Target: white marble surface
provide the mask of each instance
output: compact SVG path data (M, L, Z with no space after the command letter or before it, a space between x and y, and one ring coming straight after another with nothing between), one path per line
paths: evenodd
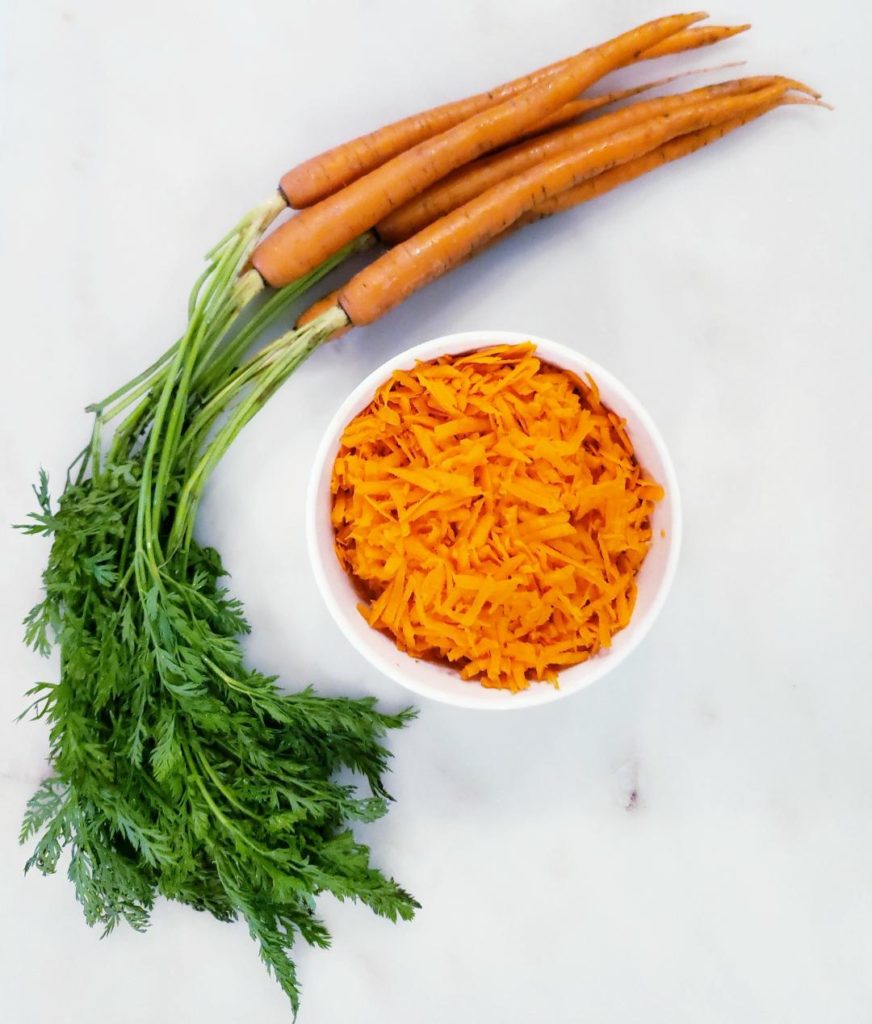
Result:
M517 715L484 716L431 704L394 744L396 808L364 833L379 863L411 887L424 905L415 923L396 928L357 908L320 901L336 940L332 952L299 951L304 1022L715 1024L852 1024L872 1020L872 646L870 430L872 231L868 58L871 7L860 0L774 0L715 8L717 21L754 19L755 32L694 63L747 57L751 72L786 71L818 83L837 106L836 114L790 109L589 208L529 231L415 298L384 322L320 354L245 433L215 479L201 531L223 550L255 627L250 656L262 667L333 692L372 693L397 708L405 695L362 663L337 632L315 591L302 540L302 487L317 440L342 395L390 353L427 337L470 327L527 330L579 347L623 377L654 413L674 453L686 503L686 545L674 593L651 637L613 677L571 701ZM126 378L175 335L200 253L296 159L394 115L504 79L666 9L648 0L611 5L552 0L445 0L437 6L398 2L150 2L0 3L2 152L3 440L0 450L0 522L20 520L39 463L58 475L88 428L80 408ZM23 878L15 835L25 799L42 772L47 737L37 724L11 725L29 681L52 671L20 646L18 622L36 597L44 548L2 529L4 681L0 703L0 1007L15 1024L288 1021L285 999L263 972L243 926L224 926L179 906L161 905L147 936L122 931L103 943L85 926L66 879Z

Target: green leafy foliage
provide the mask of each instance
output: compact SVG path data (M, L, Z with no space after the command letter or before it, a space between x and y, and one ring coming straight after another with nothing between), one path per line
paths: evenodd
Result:
M284 695L272 680L246 665L239 638L250 630L241 606L227 591L219 553L192 540L191 522L178 520L178 498L204 459L215 461L241 426L231 402L254 395L246 410L260 408L257 367L243 376L231 366L207 387L227 391L226 424L204 446L184 448L209 391L194 387L204 351L227 364L227 301L247 252L241 243L229 259L219 249L210 267L218 278L201 303L195 293L189 332L157 366L139 404L120 427L106 457L92 438L77 479L69 481L54 508L44 472L35 490L38 508L20 529L51 538L51 552L43 575L44 599L25 619L26 642L45 655L55 643L60 651L60 679L34 685L28 712L49 722L51 774L30 798L20 839L36 844L26 866L50 874L69 853L69 877L88 923L110 932L122 921L144 930L158 895L187 904L225 921L244 918L262 958L298 1010L299 988L291 953L297 935L317 947L329 945L329 934L316 916L314 897L323 892L360 902L390 920L410 919L417 904L403 888L372 866L368 849L353 838L351 822L373 820L385 813L390 799L382 783L389 757L383 737L408 722L413 712L383 714L372 699L324 698L308 689ZM263 400L276 389L276 358L269 360ZM285 364L289 373L301 362L300 349L292 345ZM361 779L360 787L339 782L339 774L349 769ZM106 424L97 406L96 438ZM243 379L245 392L225 385Z
M314 913L311 896L326 890L341 899L359 900L390 919L409 918L416 904L404 890L370 866L367 849L354 841L348 822L375 819L387 809L383 778L388 755L380 740L386 730L404 725L410 714L381 715L371 699L322 698L308 690L283 696L270 679L246 667L238 637L248 628L239 605L222 586L223 569L216 551L195 545L161 570L168 589L153 588L142 602L123 558L124 514L136 501L138 470L130 465L130 483L118 485L89 480L66 490L57 513L40 520L40 530L54 538L44 578L45 599L28 621L51 624L29 632L33 646L44 650L46 629L51 628L61 648L61 681L37 687L33 711L50 721L52 774L29 800L21 840L40 837L27 866L54 872L64 846L71 849L69 875L88 922L110 931L123 919L139 930L146 926L157 894L209 911L222 920L244 917L265 961L296 1005L298 981L288 955L297 932L319 947L330 939ZM350 768L364 776L371 796L362 798L335 778L341 768Z

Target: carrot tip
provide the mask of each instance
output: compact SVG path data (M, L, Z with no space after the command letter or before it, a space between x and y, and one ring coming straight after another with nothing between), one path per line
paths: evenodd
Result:
M786 85L790 88L808 95L815 99L821 99L821 93L802 82L794 79L783 79Z
M717 31L721 33L720 38L721 41L730 38L747 31L752 27L750 23L734 26L709 26L708 28L713 32Z
M797 96L787 95L782 98L781 102L785 105L806 105L820 107L834 112L835 107L831 104L819 98L806 96Z

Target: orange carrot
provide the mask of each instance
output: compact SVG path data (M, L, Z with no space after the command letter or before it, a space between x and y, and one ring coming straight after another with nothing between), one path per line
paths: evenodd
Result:
M558 155L499 184L440 219L383 255L353 278L340 292L339 303L350 322L360 325L373 322L420 287L454 267L469 254L506 229L536 205L589 178L647 153L673 138L736 118L785 93L790 86L779 83L754 94L725 97L658 117L592 143L579 150Z
M310 206L332 194L418 143L443 132L476 114L516 95L533 85L564 70L570 58L565 58L532 73L482 93L416 114L344 143L303 162L282 177L279 188L292 208L300 209ZM706 26L701 28L688 28L672 35L670 53L676 53L714 44L750 27ZM649 50L643 51L626 63L663 56L663 52L654 52L662 43Z
M761 90L779 80L775 76L740 79L682 93L643 101L585 123L547 133L460 168L394 211L377 225L377 233L385 243L393 245L410 237L422 228L500 182L559 153L577 149L586 144L657 116L721 96L744 94Z
M636 592L635 578L652 541L651 515L664 490L639 466L622 420L601 402L595 384L541 362L531 344L496 346L399 370L377 390L372 402L345 429L331 475L332 517L338 559L368 600L359 609L371 626L387 632L398 646L416 657L437 657L458 666L463 677L494 687L525 689L533 679L555 681L560 668L588 659L630 621Z
M278 288L306 274L348 242L374 226L392 210L461 165L508 142L564 105L595 81L655 43L701 19L702 14L674 15L643 25L572 59L561 72L537 83L525 91L404 152L346 188L291 218L261 242L253 254L252 263L267 283Z

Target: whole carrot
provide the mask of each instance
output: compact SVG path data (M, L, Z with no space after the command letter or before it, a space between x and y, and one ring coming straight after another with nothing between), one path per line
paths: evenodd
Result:
M431 224L410 239L396 246L355 276L341 291L338 302L350 322L359 326L373 322L426 283L451 269L490 239L500 234L536 205L597 174L644 155L673 138L736 118L784 94L789 87L780 83L758 93L726 97L658 117L589 144L576 152L562 153L496 186Z
M281 180L280 189L291 208L302 209L320 201L413 146L458 124L477 113L504 101L564 69L571 58L564 58L536 71L490 90L407 117L335 147L303 162L286 173ZM667 50L662 42L636 55L635 60L645 60L711 45L746 30L750 25L737 26L711 26L689 28L673 34Z
M420 229L500 182L559 153L577 149L583 145L654 117L721 96L753 93L779 81L775 76L759 76L721 83L682 93L639 102L591 121L544 134L459 169L435 184L395 211L377 225L377 233L386 244L394 244L412 236Z
M338 249L379 222L393 209L461 165L513 140L516 136L554 112L594 82L649 47L701 19L704 15L698 13L665 17L636 28L571 60L564 69L521 93L404 152L346 188L296 215L263 240L253 254L252 263L268 284L278 288L306 274Z

